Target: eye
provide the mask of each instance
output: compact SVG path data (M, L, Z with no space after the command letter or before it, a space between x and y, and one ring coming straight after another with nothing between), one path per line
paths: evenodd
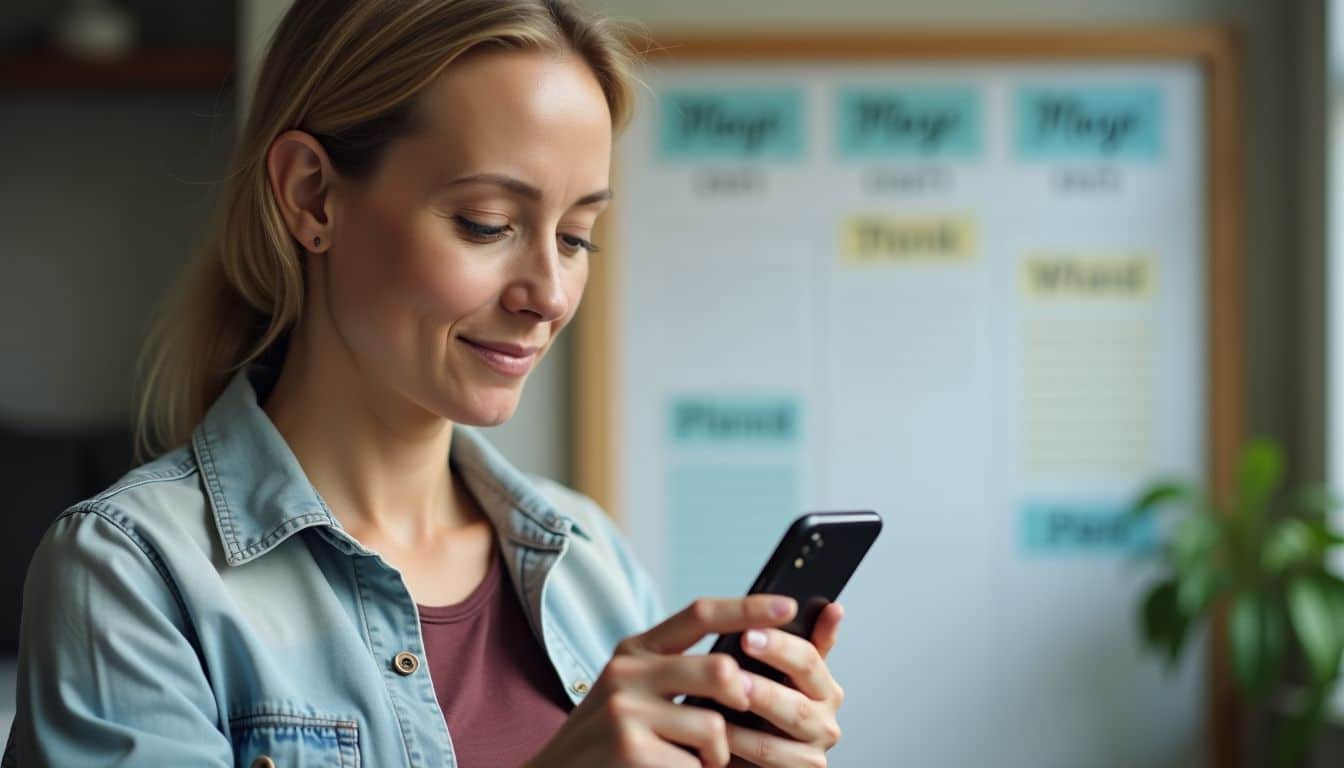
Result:
M484 243L494 242L503 238L511 231L511 227L507 225L489 225L478 222L461 215L455 215L453 218L459 229L470 239Z
M601 250L597 245L583 238L574 235L564 234L560 234L559 237L566 250L571 253L575 253L581 250L590 253L595 253Z

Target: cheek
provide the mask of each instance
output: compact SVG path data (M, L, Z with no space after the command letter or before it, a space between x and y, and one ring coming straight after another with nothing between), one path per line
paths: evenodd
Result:
M405 299L420 322L434 326L445 326L477 311L494 300L498 290L498 277L492 273L490 262L476 258L469 250L470 246L451 242L443 238L436 242L428 243L418 251L407 271L410 284L406 289Z
M473 265L463 246L433 228L446 225L436 216L381 215L375 210L361 217L340 234L339 255L332 266L333 312L342 334L364 354L386 360L389 354L420 354L425 344L441 343L443 329L487 300L488 277Z
M563 289L568 300L568 312L559 322L557 329L568 324L577 311L584 293L589 272L586 260L577 264L565 274L563 285Z
M383 215L376 209L347 212L331 255L332 310L335 318L348 320L347 327L383 326L395 308L395 298L414 282L415 264L412 233L402 223Z

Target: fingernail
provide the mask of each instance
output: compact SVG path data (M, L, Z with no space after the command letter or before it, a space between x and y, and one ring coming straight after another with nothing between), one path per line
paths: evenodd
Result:
M788 614L792 607L790 598L779 598L772 601L769 609L770 613L773 618L782 618Z
M750 697L753 686L752 678L745 672L739 672L744 696Z
M750 630L745 633L745 638L747 647L752 650L758 650L762 649L766 646L767 640L765 633L758 630Z

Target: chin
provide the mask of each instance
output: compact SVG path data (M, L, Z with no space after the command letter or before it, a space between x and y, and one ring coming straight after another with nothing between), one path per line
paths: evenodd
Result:
M446 412L456 414L457 418L452 420L463 425L479 427L491 427L500 425L509 420L515 414L518 404L518 398L491 398L479 400L464 408L454 408Z

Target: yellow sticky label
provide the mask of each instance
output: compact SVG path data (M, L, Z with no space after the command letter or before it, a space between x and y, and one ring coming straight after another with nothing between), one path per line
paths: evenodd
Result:
M1031 254L1023 261L1021 271L1021 286L1024 294L1036 299L1061 298L1101 298L1142 299L1152 295L1156 278L1154 261L1149 254L1129 254L1064 252Z
M976 223L968 217L954 216L907 217L868 216L851 216L842 221L841 252L845 262L851 264L870 264L920 262L968 262L975 258L977 250Z

